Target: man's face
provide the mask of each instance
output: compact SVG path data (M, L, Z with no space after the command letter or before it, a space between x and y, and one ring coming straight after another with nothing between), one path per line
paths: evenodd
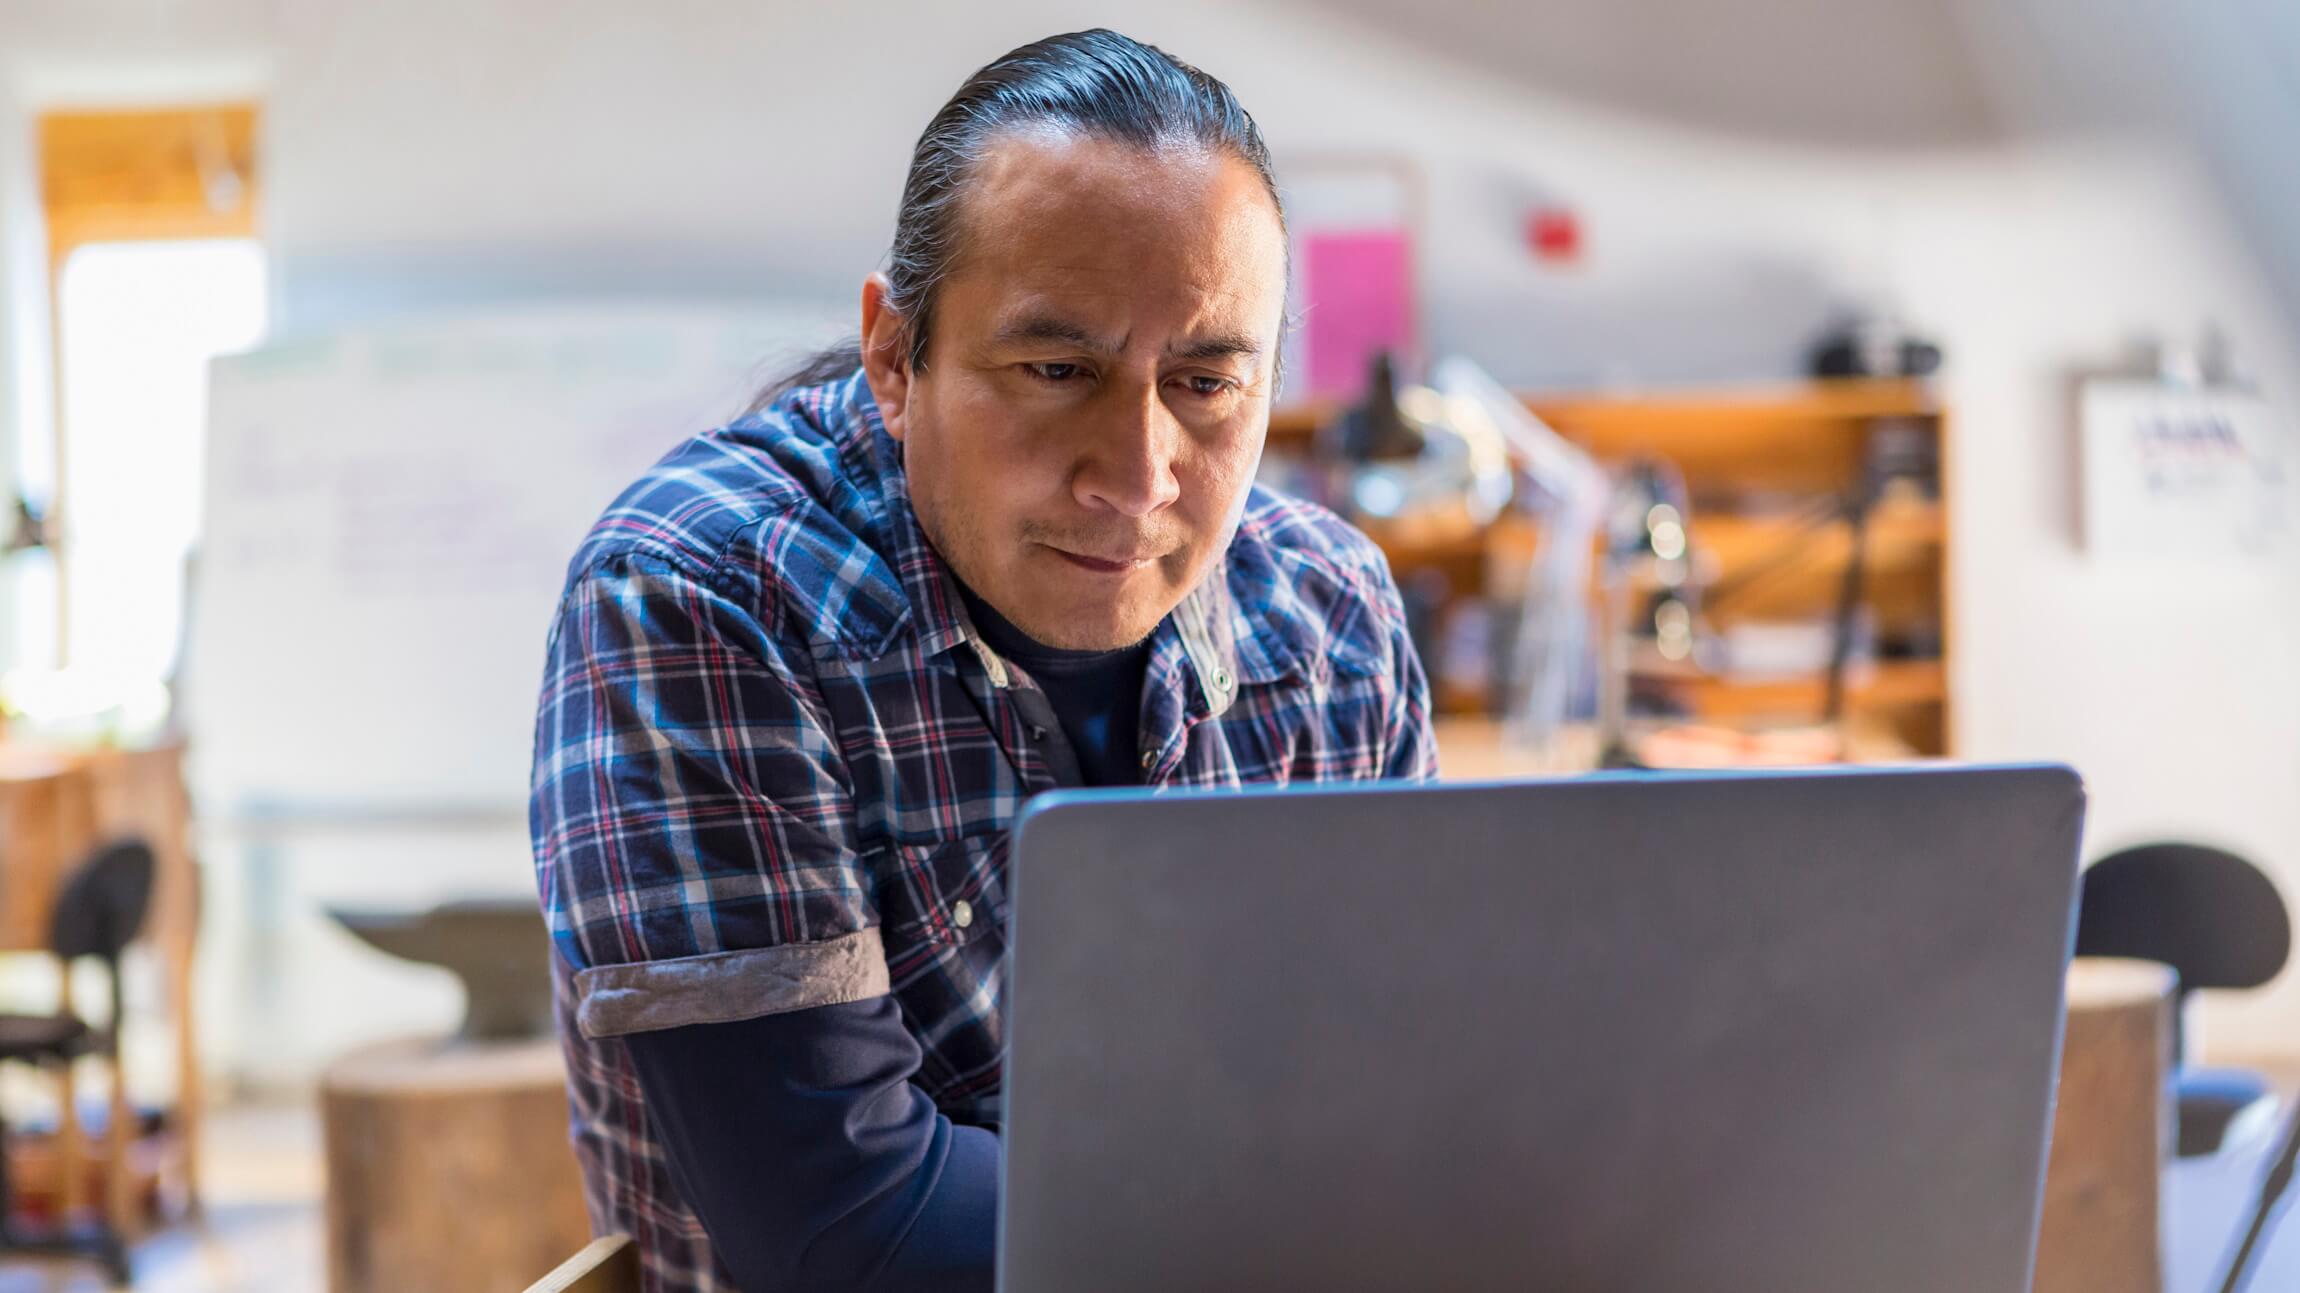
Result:
M959 253L935 303L924 367L904 369L899 324L883 306L881 279L865 286L866 371L890 433L902 442L912 505L929 540L966 585L1037 641L1067 649L1113 649L1141 641L1206 575L1227 542L1262 449L1285 298L1285 242L1278 215L1256 172L1235 157L1188 148L1156 150L1047 131L1010 137L992 149L963 197Z

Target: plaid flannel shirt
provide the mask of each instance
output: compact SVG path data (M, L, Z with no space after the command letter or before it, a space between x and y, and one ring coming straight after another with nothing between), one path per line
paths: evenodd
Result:
M1001 1083L1006 840L1023 802L1057 783L1009 693L1032 682L975 635L949 574L916 525L896 445L860 377L796 391L769 409L683 443L610 505L574 558L551 638L538 715L531 820L540 895L553 937L574 1139L595 1229L634 1236L652 1293L733 1288L655 1141L622 1035L892 994L924 1057L914 1082L956 1122L995 1122ZM1428 692L1384 558L1364 536L1325 511L1255 487L1221 564L1153 634L1142 699L1139 754L1145 786L1206 788L1433 775Z

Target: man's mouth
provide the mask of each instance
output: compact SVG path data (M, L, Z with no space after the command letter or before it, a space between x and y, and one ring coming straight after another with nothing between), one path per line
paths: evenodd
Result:
M1146 557L1130 557L1114 558L1082 554L1059 548L1050 547L1051 551L1077 567L1091 572L1105 574L1123 574L1149 565L1156 558Z

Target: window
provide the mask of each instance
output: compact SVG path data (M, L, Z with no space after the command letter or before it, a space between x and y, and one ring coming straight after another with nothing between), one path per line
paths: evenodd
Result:
M94 243L75 250L58 275L58 333L63 399L62 458L72 465L59 503L70 526L64 561L64 603L71 609L62 652L74 671L140 688L165 680L172 671L181 634L186 562L199 532L208 359L255 345L264 332L266 293L263 255L252 239Z

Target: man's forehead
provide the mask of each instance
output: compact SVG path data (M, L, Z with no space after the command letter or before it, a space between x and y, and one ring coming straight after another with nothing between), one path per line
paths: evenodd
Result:
M1126 143L1036 132L1003 141L993 149L962 200L960 248L948 284L971 277L975 288L990 287L1000 316L1051 311L1077 317L1143 303L1144 294L1169 293L1190 310L1260 310L1263 297L1284 291L1284 239L1275 208L1257 174L1240 159L1193 149L1142 149Z
M1024 291L995 314L985 336L993 347L1024 347L1045 342L1113 356L1139 345L1153 345L1169 356L1185 358L1257 357L1267 348L1261 335L1268 322L1255 316L1250 302L1234 292L1213 294L1196 309L1140 310L1138 300L1114 301L1106 294L1063 295ZM1229 308L1213 308L1219 300Z

